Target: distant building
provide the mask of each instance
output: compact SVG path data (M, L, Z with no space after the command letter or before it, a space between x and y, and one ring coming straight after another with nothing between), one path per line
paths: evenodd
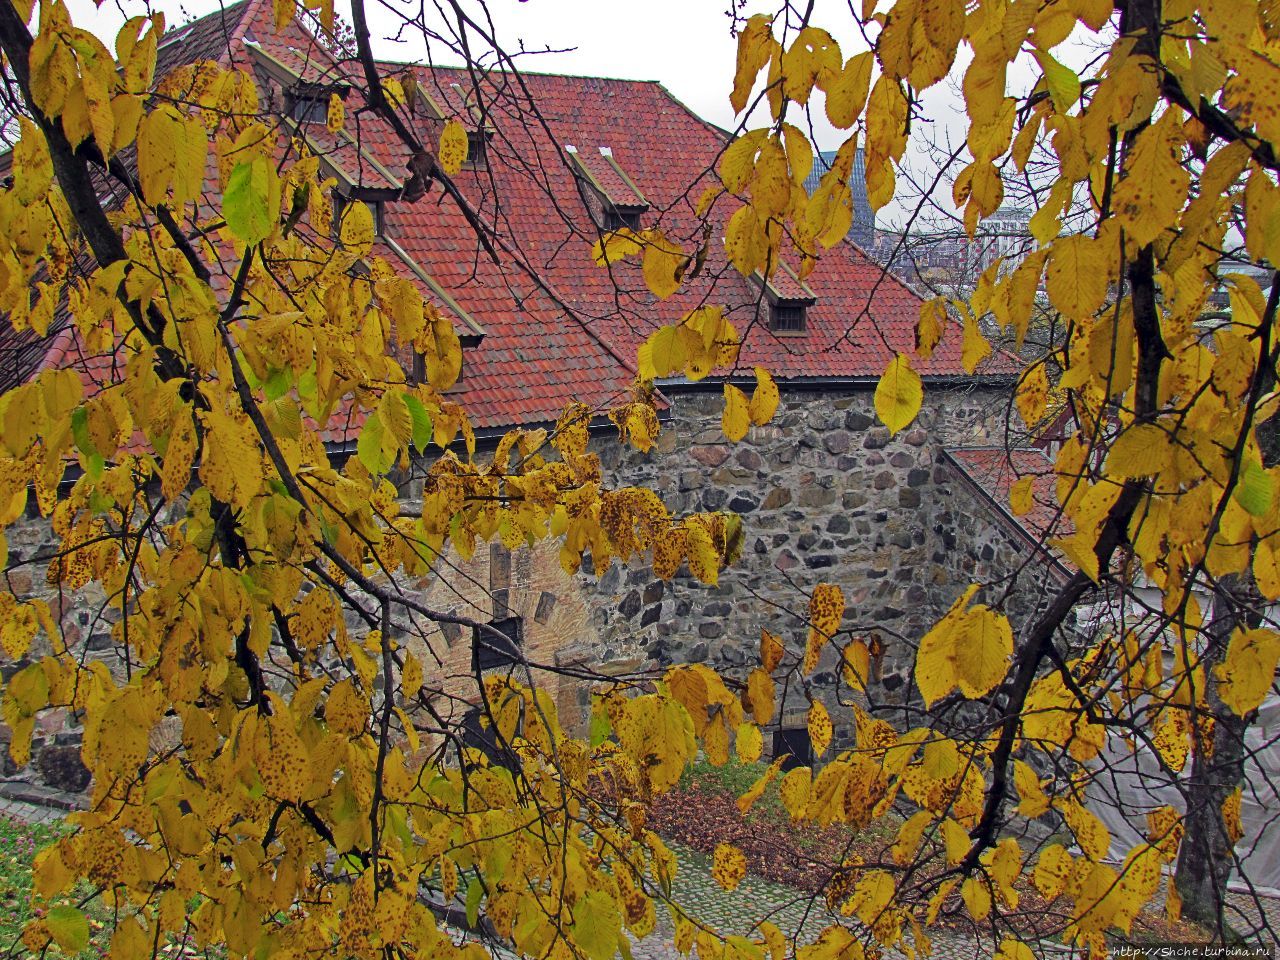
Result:
M907 282L927 289L940 288L960 292L972 290L980 274L999 259L1004 258L1003 272L1016 266L1035 246L1029 227L1029 212L1006 204L981 223L974 237L970 239L959 225L945 230L922 230L909 232L879 231L869 252L873 258Z
M870 254L876 239L876 218L867 196L864 148L858 147L852 169L851 185L854 215L848 238ZM804 184L806 192L812 195L819 185L822 177L830 168L836 156L837 151L820 151L815 158L813 167Z

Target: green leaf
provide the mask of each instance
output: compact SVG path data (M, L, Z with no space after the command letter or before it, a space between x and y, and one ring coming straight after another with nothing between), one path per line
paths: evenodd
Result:
M433 434L433 426L431 418L424 405L412 394L406 393L402 396L409 411L412 422L412 444L421 452L425 452Z
M97 452L89 434L87 420L87 407L82 405L77 407L72 411L71 420L72 436L77 447L84 455L89 456Z
M593 713L590 719L589 732L590 743L592 747L600 746L611 734L611 725L608 716L601 712Z
M483 889L479 878L473 878L469 884L466 895L466 915L468 926L474 928L478 920L478 912L481 899L483 895Z
M1258 462L1250 460L1244 466L1233 494L1237 502L1251 515L1262 516L1269 512L1273 496L1272 478Z
M85 950L88 945L89 931L87 919L82 911L72 906L64 905L50 909L45 919L51 935L64 952L74 954Z
M1039 50L1034 53L1044 73L1045 83L1056 110L1060 113L1066 114L1079 99L1081 91L1081 85L1078 75L1068 67L1058 61L1045 51Z
M257 156L252 161L239 163L233 168L223 199L223 212L227 225L238 238L247 244L257 244L269 236L274 225L269 204L270 183L269 178L272 174L265 157Z
M392 459L385 449L384 438L384 428L379 418L372 415L365 422L357 442L357 456L371 474L378 475L385 474L391 467Z
M284 368L271 370L265 385L266 398L270 401L277 400L287 392L293 384L292 371Z
M573 937L580 950L591 960L611 960L618 948L621 918L617 904L608 894L601 891L591 891L580 898L574 908Z

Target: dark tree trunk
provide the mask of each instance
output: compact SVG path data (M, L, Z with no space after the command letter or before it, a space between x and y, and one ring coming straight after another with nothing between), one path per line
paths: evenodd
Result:
M1239 626L1248 626L1240 612L1251 605L1251 578L1224 577L1215 590L1213 617L1206 630L1205 666L1207 711L1213 722L1212 754L1197 746L1185 792L1187 807L1184 823L1185 835L1179 852L1175 878L1176 889L1183 902L1183 917L1209 929L1219 941L1230 942L1239 939L1224 915L1228 879L1234 862L1234 845L1223 816L1223 805L1244 780L1244 736L1253 716L1239 717L1219 699L1213 669L1222 660L1232 632Z

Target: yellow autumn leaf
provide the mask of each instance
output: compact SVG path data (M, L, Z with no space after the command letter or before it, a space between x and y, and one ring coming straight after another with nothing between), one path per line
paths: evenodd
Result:
M900 352L889 364L879 380L874 395L874 406L881 421L889 430L892 436L910 424L918 414L923 400L923 388L921 379L911 367L909 358Z
M1014 760L1014 781L1021 799L1017 809L1019 814L1028 818L1037 818L1049 810L1050 802L1042 787L1039 777L1027 762L1020 760Z
M977 588L971 587L921 641L917 651L915 676L917 685L928 706L958 687L967 698L979 698L997 687L1006 674L1013 647L1012 629L1006 616L981 604L969 608L965 607Z
M772 35L772 18L761 13L751 17L739 35L735 75L730 101L735 114L741 113L745 108L752 88L760 71L769 61L777 44Z
M961 888L961 895L972 918L979 922L986 919L990 914L992 904L991 895L984 878L980 876L970 876L963 881Z
M967 373L973 374L977 368L991 353L991 346L972 315L968 315L965 319L963 331L962 348L962 365Z
M871 669L871 657L870 650L866 642L859 640L855 640L846 645L842 653L842 674L847 684L852 690L859 691L865 690L870 678Z
M1135 423L1124 430L1112 445L1106 464L1108 475L1117 479L1155 475L1167 468L1174 453L1169 433L1156 424L1146 423Z
M773 680L763 668L755 668L747 675L746 702L756 723L762 725L767 724L772 720L774 709L775 687Z
M713 766L722 766L729 761L729 733L723 714L717 714L707 726L703 734L703 745L706 758Z
M1235 630L1231 637L1223 662L1214 669L1218 682L1218 695L1229 708L1240 717L1259 707L1273 684L1277 664L1280 660L1280 635L1269 629Z
M725 405L722 416L722 429L726 438L735 443L744 438L750 425L749 404L746 396L740 389L726 382L723 387Z
M773 761L762 776L744 793L736 799L736 804L740 812L745 815L775 779L781 767L783 758L779 757Z
M998 686L1005 676L1013 650L1012 628L1006 616L983 605L977 605L968 612L956 636L955 654L957 666L957 683L962 693L971 699L983 696Z
M660 299L665 299L679 290L685 266L689 261L679 246L669 240L657 230L644 232L642 271L646 284L651 292Z
M336 133L342 129L345 123L345 107L342 98L336 93L331 93L328 103L326 114L326 125L329 132Z
M830 639L838 631L844 611L845 603L843 593L837 585L822 582L815 587L808 606L810 626L803 664L803 672L811 673L816 669L821 652Z
M891 851L892 859L896 864L905 865L911 862L914 858L921 842L925 829L934 821L934 816L930 811L922 810L916 812L903 823L899 830Z
M784 806L795 821L803 817L808 806L810 794L811 780L811 770L807 767L798 767L790 770L783 776L779 788L780 797Z
M744 854L738 848L726 843L719 843L715 848L713 855L712 876L722 889L731 892L737 888L746 873L746 860Z
M827 85L825 107L828 118L837 129L848 129L854 125L866 104L875 55L870 51L863 51L848 59L839 74Z
M735 750L739 761L748 764L753 763L760 759L763 747L763 738L759 727L752 723L744 723L738 726L735 741Z
M593 261L600 267L620 262L642 250L643 245L639 237L630 228L625 227L604 233L600 239L593 244L591 253ZM669 329L673 329L665 327L658 330ZM667 370L674 368L668 365Z
M1063 846L1055 843L1048 846L1042 851L1032 874L1032 881L1038 891L1049 900L1053 900L1063 892L1070 877L1074 870L1074 862Z
M1006 937L1002 940L994 960L1037 960L1036 955L1026 943Z
M1078 320L1090 317L1105 303L1109 287L1110 272L1106 257L1106 248L1102 242L1083 235L1073 235L1056 239L1050 248L1045 278L1045 289L1053 305L1067 317Z
M942 822L942 832L947 864L953 866L959 864L967 854L971 846L971 842L968 832L955 820L949 817Z
M780 396L778 388L773 378L765 368L756 365L754 369L757 382L748 406L748 413L753 424L760 426L767 424L774 416L780 401Z
M1075 801L1066 800L1055 804L1063 816L1085 855L1096 863L1104 859L1109 852L1111 841L1110 832L1099 818L1093 812Z
M826 708L821 702L815 700L811 705L807 715L807 728L813 748L814 756L819 757L824 754L831 741L833 730L832 724Z
M344 247L351 249L358 256L368 255L376 232L372 213L367 204L360 202L351 202L344 205L341 212L341 221L339 229L339 238Z
M777 667L785 651L784 647L780 639L762 627L760 645L760 657L765 674L771 674Z
M916 352L922 358L928 360L932 355L934 350L942 338L948 317L946 299L942 297L935 297L922 302L915 334Z
M1015 516L1022 516L1028 513L1034 506L1033 494L1034 490L1034 476L1023 476L1010 485L1009 500L1011 509Z
M469 146L467 130L461 122L452 118L443 126L438 145L437 157L441 168L445 174L452 176L458 173L468 158Z

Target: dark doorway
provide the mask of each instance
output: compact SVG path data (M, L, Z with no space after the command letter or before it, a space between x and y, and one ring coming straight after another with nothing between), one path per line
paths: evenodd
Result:
M773 737L773 758L784 757L781 768L784 772L798 767L811 766L813 761L812 745L807 728L799 727L775 730Z

